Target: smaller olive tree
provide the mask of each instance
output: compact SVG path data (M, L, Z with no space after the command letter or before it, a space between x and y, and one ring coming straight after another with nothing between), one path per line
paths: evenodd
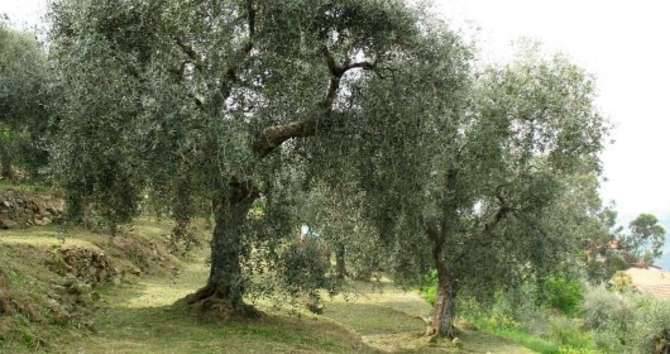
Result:
M599 172L598 154L603 147L606 125L593 107L594 93L593 80L580 69L560 56L546 59L531 52L508 65L489 68L476 74L467 66L468 60L454 60L468 57L469 50L449 37L443 37L430 47L435 59L396 76L401 81L413 80L417 91L398 90L390 100L390 104L417 118L397 135L385 137L391 141L360 169L366 176L366 194L378 205L387 205L374 215L385 236L395 242L397 270L419 272L428 259L437 272L438 294L432 324L434 334L451 337L455 335L453 322L456 315L456 297L466 290L476 296L491 294L497 289L518 285L527 277L540 278L556 269L574 253L581 240L564 227L572 217L561 210L562 197L570 187L570 178L576 174L586 175ZM377 166L387 164L398 166L395 174L376 174ZM370 119L384 119L389 113L375 107L366 113ZM376 193L384 189L392 189L390 193ZM363 139L374 139L372 134Z

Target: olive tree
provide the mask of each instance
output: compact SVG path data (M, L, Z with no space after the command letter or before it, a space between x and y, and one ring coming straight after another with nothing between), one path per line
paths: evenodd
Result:
M365 113L373 107L385 107L402 91L413 92L432 86L403 78L415 66L424 68L430 65L430 24L401 1L364 0L327 1L211 0L59 0L51 4L52 48L66 89L60 142L55 148L60 179L67 190L71 215L92 207L113 225L130 220L139 210L138 196L147 190L163 193L166 201L186 195L209 199L215 222L211 247L211 268L206 286L187 299L189 303L206 309L225 308L235 313L248 312L243 299L254 287L252 274L274 268L271 256L254 263L255 255L276 253L271 246L294 231L286 207L292 205L298 172L333 173L329 161L356 158L351 147L363 143L361 136L371 133L381 139L366 141L365 147L374 155L374 142L388 144L384 136L398 136L397 130L412 122L409 111L385 109L394 124L366 119ZM456 50L454 58L445 62L453 73L462 57ZM442 86L459 85L447 80Z
M434 334L453 337L456 299L460 292L474 289L474 295L483 295L501 287L519 284L522 277L545 274L559 266L581 241L564 225L567 213L560 213L562 196L570 185L568 178L576 174L599 173L598 153L602 148L607 126L594 108L594 87L592 79L579 68L559 56L547 59L539 55L525 55L509 65L491 67L481 71L465 67L451 74L449 62L460 52L469 53L446 38L430 48L435 59L420 67L406 68L398 80L424 82L422 91L397 90L386 106L364 106L368 119L390 120L398 110L415 119L393 135L385 135L389 142L376 149L360 168L364 176L366 195L378 205L385 205L373 217L398 252L393 256L402 275L422 273L428 265L437 270L438 294L432 324ZM375 133L371 132L362 139L375 140ZM383 166L396 166L394 171Z

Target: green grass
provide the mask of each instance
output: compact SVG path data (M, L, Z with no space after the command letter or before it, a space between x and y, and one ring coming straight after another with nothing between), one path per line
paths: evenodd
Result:
M0 191L10 190L14 190L22 192L37 193L57 193L56 189L46 186L42 184L24 183L15 183L0 179Z
M554 354L559 353L560 347L556 344L536 336L531 335L524 331L519 329L485 329L484 331L490 334L501 337L506 338L515 343L530 349L538 353L547 354Z
M256 306L266 314L259 320L218 322L204 319L174 303L205 284L208 272L205 262L206 250L200 250L187 260L175 260L180 272L156 272L120 286L97 289L101 296L101 309L93 314L94 331L15 319L11 324L16 330L11 340L0 343L0 353L25 353L43 350L54 353L308 353L508 353L523 354L531 351L511 341L481 332L465 331L461 334L462 348L457 348L447 340L432 342L424 334L425 324L419 317L429 315L431 308L416 292L403 292L387 280L374 286L366 283L354 282L350 284L351 293L326 299L324 315L316 316L302 311L292 312L261 301ZM0 232L0 266L10 277L10 286L24 301L33 302L38 309L43 308L44 296L51 284L59 281L59 276L50 271L45 262L46 251L60 245L65 234L65 246L100 247L118 263L133 262L107 236L75 228L66 230L52 226ZM134 235L143 242L156 241L170 229L171 224L144 218L134 223Z

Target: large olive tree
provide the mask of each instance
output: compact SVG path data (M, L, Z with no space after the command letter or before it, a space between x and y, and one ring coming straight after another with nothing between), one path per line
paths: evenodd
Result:
M434 89L433 85L412 74L414 66L424 70L435 63L444 74L430 80L444 87L459 86L461 62L466 59L459 50L439 52L443 59L433 53L431 24L400 1L381 0L307 1L233 0L59 0L51 5L52 47L66 90L60 142L56 149L59 174L69 196L69 210L74 217L91 207L114 224L127 221L139 211L138 196L148 189L169 196L196 196L210 200L216 222L211 245L211 269L207 285L188 299L191 304L245 313L243 298L253 286L251 272L273 269L272 250L256 264L253 259L276 241L292 233L284 207L291 204L296 175L332 173L331 161L359 157L351 152L367 150L369 155L375 155L375 144L390 144L388 137L396 137L414 120L410 112L392 102L399 95ZM376 107L388 114L386 121L368 119L366 111ZM401 160L398 165L383 165L378 173L410 166ZM453 43L452 33L437 33ZM248 213L256 205L260 213ZM363 148L356 150L351 147L365 143ZM251 228L257 223L264 223L263 227Z

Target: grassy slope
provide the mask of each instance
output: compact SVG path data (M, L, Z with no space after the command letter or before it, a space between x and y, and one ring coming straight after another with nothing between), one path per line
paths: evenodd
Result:
M205 283L207 271L201 254L190 262L180 262L181 270L177 276L164 275L141 278L138 282L101 290L104 307L94 315L95 332L50 327L48 351L60 353L328 353L375 353L379 352L430 353L533 353L531 351L500 338L476 332L467 332L462 335L463 347L459 349L448 343L430 343L422 334L425 326L418 316L427 314L431 308L416 294L403 292L386 283L380 289L364 284L353 284L357 294L348 300L340 295L328 301L323 316L303 315L299 317L261 305L267 315L259 321L214 323L205 321L172 305L176 301ZM10 261L13 286L38 292L45 290L46 277L51 275L42 264L38 251L58 244L58 230L54 227L0 233L0 257ZM105 236L82 232L71 234L66 243L95 247ZM155 237L166 231L166 226L141 220L136 231L148 237ZM0 348L0 352L20 353L25 343L14 343Z

